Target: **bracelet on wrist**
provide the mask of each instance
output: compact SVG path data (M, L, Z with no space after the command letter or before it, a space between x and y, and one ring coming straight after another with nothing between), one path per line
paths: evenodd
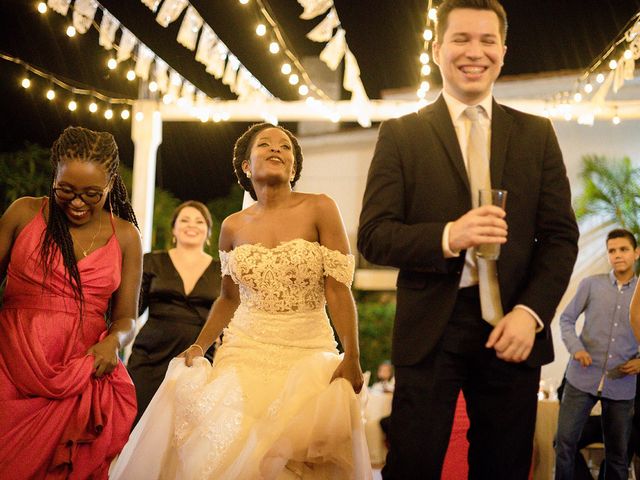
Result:
M200 349L202 353L202 356L206 355L205 354L203 347L196 343L190 345L189 349L193 347L196 347Z

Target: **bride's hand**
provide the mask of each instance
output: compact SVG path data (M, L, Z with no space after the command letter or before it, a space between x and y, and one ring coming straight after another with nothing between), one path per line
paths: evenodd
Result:
M331 381L337 378L343 378L350 382L356 394L359 393L363 386L363 376L360 364L359 359L345 356L334 372Z
M197 357L204 357L204 350L201 346L197 344L193 344L180 354L177 356L181 358L185 358L185 363L187 367L191 367L193 364L193 359Z

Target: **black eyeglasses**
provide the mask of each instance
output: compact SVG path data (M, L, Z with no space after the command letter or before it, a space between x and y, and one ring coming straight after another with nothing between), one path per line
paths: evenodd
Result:
M54 187L53 190L55 196L58 200L66 202L71 202L78 197L87 205L97 205L101 200L107 187L101 191L97 190L91 190L80 192L76 192L72 189L68 187Z

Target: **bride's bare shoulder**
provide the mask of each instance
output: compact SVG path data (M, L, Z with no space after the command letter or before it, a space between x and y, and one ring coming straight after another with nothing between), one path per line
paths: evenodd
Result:
M300 204L309 209L318 212L326 211L327 208L332 208L336 205L334 200L328 195L323 193L306 193L296 192L295 195L298 196Z

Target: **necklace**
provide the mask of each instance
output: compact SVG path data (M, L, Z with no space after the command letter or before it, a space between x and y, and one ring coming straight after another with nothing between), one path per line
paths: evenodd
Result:
M79 240L72 235L72 237L80 248L82 252L83 256L83 258L86 257L93 247L96 239L98 235L99 235L101 231L102 220L102 216L100 213L99 226L96 232L93 236L90 244L88 248L85 249L79 241Z

